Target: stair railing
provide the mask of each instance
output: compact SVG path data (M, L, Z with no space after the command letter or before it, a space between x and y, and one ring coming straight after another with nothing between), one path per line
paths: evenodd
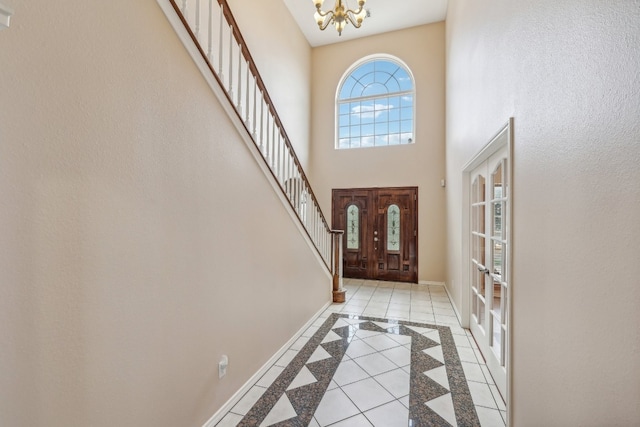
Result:
M310 239L325 266L333 276L333 294L335 302L344 302L344 291L342 287L342 231L331 230L315 196L271 98L260 75L226 0L168 0L173 8L209 69L217 81L271 173Z

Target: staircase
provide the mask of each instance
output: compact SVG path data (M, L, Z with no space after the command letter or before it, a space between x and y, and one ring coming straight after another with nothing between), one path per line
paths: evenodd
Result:
M230 9L226 0L157 0L171 24L250 149L259 165L270 180L274 188L310 245L333 278L333 302L345 302L345 292L342 287L342 231L332 230L324 216L290 140Z

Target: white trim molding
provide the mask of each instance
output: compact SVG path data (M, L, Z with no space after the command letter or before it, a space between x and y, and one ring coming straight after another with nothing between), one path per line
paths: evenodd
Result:
M0 4L0 30L4 29L5 28L9 28L10 24L10 18L13 14L13 10L9 8L1 3Z

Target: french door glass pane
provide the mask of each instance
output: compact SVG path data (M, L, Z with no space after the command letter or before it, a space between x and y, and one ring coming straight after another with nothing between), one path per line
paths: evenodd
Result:
M346 231L347 245L347 249L351 249L358 250L359 248L359 208L355 205L350 205L347 209L347 224Z
M400 209L397 205L393 204L388 207L387 213L387 251L400 251Z

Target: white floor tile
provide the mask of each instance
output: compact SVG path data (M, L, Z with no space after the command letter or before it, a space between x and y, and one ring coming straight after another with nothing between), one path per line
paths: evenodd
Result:
M340 388L339 388L326 392L321 401L314 415L315 418L319 425L323 427L356 415L360 413L358 409Z
M311 421L310 422L308 427L320 427L318 423L315 419L315 418L312 417Z
M392 339L386 334L378 334L380 335L372 336L367 338L363 338L363 341L378 351L389 349L401 345L396 341Z
M297 416L297 414L285 393L281 397L260 425L260 427L266 427Z
M450 390L450 386L445 366L441 366L441 367L433 369L424 373L425 375L433 380L448 390Z
M410 399L409 395L408 395L398 400L402 405L408 409L410 404Z
M286 367L293 359L298 353L298 351L294 350L287 350L278 360L275 364L277 366Z
M499 411L495 409L488 408L476 406L476 410L480 423L482 427L505 427L504 421Z
M298 338L290 347L291 350L298 350L302 349L309 339L309 337L304 337L302 336Z
M497 409L496 404L488 385L485 383L472 382L468 382L469 389L471 393L473 401L476 406L481 406L498 410Z
M497 406L499 410L504 411L506 411L506 406L504 401L499 391L495 385L489 385L489 387L491 391Z
M486 382L484 374L479 364L475 363L467 362L461 362L462 367L467 381L482 382Z
M375 376L375 380L379 383L396 398L401 398L409 395L410 389L410 374L400 368L395 370Z
M401 367L405 366L410 365L411 361L411 354L410 350L405 347L401 346L382 351L381 354L386 357L398 366Z
M304 333L301 335L304 337L311 337L316 333L319 328L320 327L314 326L310 326L310 327L306 329Z
M284 369L283 367L276 366L272 366L260 379L255 385L262 387L267 388L271 385Z
M263 387L255 386L250 389L232 409L231 412L241 415L245 416L266 390L267 389Z
M311 363L314 362L321 360L327 359L332 357L322 346L318 346L314 352L309 358L305 364Z
M375 376L385 372L391 371L399 367L390 361L390 360L378 353L375 353L370 355L365 356L355 359L354 361L371 376Z
M346 419L335 424L332 424L331 427L372 427L372 425L362 413L353 417Z
M242 420L243 416L231 413L227 413L227 414L220 422L216 424L216 427L236 427L238 423Z
M376 427L406 427L408 423L408 409L398 401L393 401L382 406L378 407L366 412L365 415L370 422Z
M457 425L452 398L450 393L444 395L425 403L427 406L452 425L452 426L457 427Z
M432 314L422 313L416 313L413 311L410 312L409 320L413 322L415 322L433 324L435 323L435 318Z
M472 348L468 348L460 347L462 348L457 348L458 356L459 354L460 361L476 363L478 363L478 361L476 357L476 355Z
M352 360L340 363L334 375L333 379L338 386L343 386L366 378L370 376L369 374Z
M443 354L441 346L436 346L423 350L424 353L432 357L442 363L445 363Z
M321 343L325 343L335 341L340 340L343 338L342 337L334 332L335 331L330 330L325 337L321 342Z
M313 374L309 370L306 366L303 366L300 371L296 377L291 383L287 389L288 390L292 390L299 387L317 382L317 380Z
M411 336L395 334L396 333L392 334L391 333L386 336L388 337L401 345L406 345L411 343Z
M453 335L453 338L455 343L457 347L471 347L468 337L460 335Z
M372 347L362 340L353 340L349 345L345 354L351 358L355 358L374 353L377 351Z
M483 372L485 378L485 382L486 382L491 385L494 384L495 384L493 378L490 373L488 367L484 364L480 364L480 366Z
M377 382L372 378L367 378L367 379L342 387L343 392L351 399L362 412L392 401L396 398L387 391Z
M440 332L437 330L431 330L431 332L423 333L424 336L440 344L441 342L440 336Z

